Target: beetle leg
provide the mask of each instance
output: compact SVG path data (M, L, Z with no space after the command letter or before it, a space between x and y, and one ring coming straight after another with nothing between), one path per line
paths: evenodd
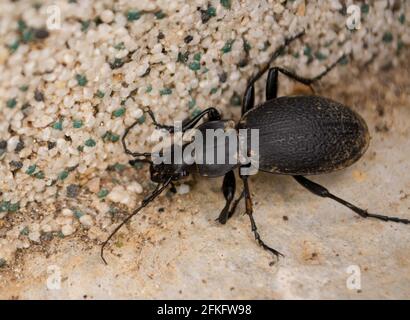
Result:
M247 86L247 90L257 81L258 81L269 68L270 64L284 52L285 48L291 44L294 41L304 36L305 32L303 29L302 31L293 36L285 38L284 43L279 47L278 47L272 55L268 63L264 64L260 69L249 81Z
M247 87L245 94L243 98L242 105L242 109L241 114L243 115L248 111L254 107L255 99L255 92L254 85L251 85Z
M163 129L164 129L171 133L174 131L174 127L172 126L160 124L157 122L154 114L151 109L147 107L145 110L148 114L150 117L156 128Z
M152 155L149 153L144 153L134 152L127 148L126 141L125 141L127 136L131 130L133 128L140 122L137 120L130 126L126 128L124 134L122 138L122 144L124 149L126 153L133 156L134 157L138 157L142 156L145 157L149 157Z
M183 121L182 126L182 132L186 132L184 131L191 129L206 115L208 115L209 121L217 120L221 120L221 115L219 111L215 108L211 107L206 109L196 116L194 118L190 119L189 118ZM170 133L174 133L175 129L174 126L164 125L157 122L154 114L150 108L146 108L145 112L146 111L152 120L155 126L158 128L167 130Z
M182 131L185 131L194 128L197 123L206 115L208 115L209 122L210 121L221 120L222 117L220 112L215 108L211 107L204 110L199 114L193 118L186 121L184 121Z
M264 243L262 239L261 239L257 229L256 223L253 216L253 210L252 201L249 189L248 180L248 176L242 175L240 176L243 182L244 186L244 193L246 209L246 214L249 216L251 224L251 229L254 234L255 239L260 246L264 249L271 252L273 254L277 257L282 256L284 255L280 253L280 252L270 247Z
M153 162L151 160L147 159L133 159L135 160L130 160L129 163L133 168L136 164L140 163L144 163L153 164Z
M275 60L279 56L280 56L288 45L305 34L304 30L291 37L285 38L284 42L272 55L268 63L264 64L256 74L249 80L245 93L243 100L242 107L242 115L254 107L255 94L254 91L254 83L259 80L268 69L271 62ZM276 77L277 79L277 74Z
M364 218L373 218L378 219L384 221L390 221L399 223L410 224L410 220L396 217L391 217L383 215L369 213L365 210L357 207L350 203L330 193L327 189L320 185L302 176L294 176L295 180L304 187L316 195L323 197L332 199L345 206L349 208L353 211L359 215Z
M240 202L244 197L244 191L242 191L240 195L233 203L230 209L227 213L227 217L226 220L227 220L232 217L235 212L237 207ZM220 217L215 220L220 221L220 218L222 214L222 211Z
M305 34L304 30L291 37L285 38L284 42L272 55L268 63L264 64L256 74L249 80L245 93L243 100L242 107L242 115L254 107L255 94L254 91L254 83L259 80L268 69L271 62L275 60L279 56L280 56L288 45ZM273 89L268 91L272 92L276 97L276 93L275 94ZM277 93L277 74L276 76L276 91ZM273 86L273 83L268 81L269 84L270 82ZM268 95L271 96L271 94Z
M234 198L236 189L236 183L235 176L233 171L229 171L229 172L225 174L223 182L222 189L226 202L225 206L217 219L221 224L225 224L227 221L229 217L230 210L229 209Z
M278 89L278 69L276 68L270 68L268 74L266 86L266 101L271 100L277 97Z
M191 119L188 119L188 121L183 122L182 129L182 133L192 128L206 115L208 115L210 121L217 120L221 120L221 114L216 108L210 107L201 112L200 114ZM146 153L134 152L128 149L126 142L126 138L129 133L136 125L140 123L138 119L135 122L125 129L124 136L123 134L122 141L123 147L126 153L135 157L150 157L151 155L150 153ZM174 133L174 126L162 125L157 122L154 114L150 108L146 108L145 112L146 111L152 120L154 124L157 128L165 129L170 133Z
M244 197L245 194L244 191L242 191L240 196L234 201L232 206L230 210L229 209L228 218L231 218L235 212L237 207L240 202Z

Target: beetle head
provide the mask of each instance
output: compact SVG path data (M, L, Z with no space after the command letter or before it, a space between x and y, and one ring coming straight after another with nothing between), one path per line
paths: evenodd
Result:
M157 164L152 163L150 166L150 172L151 180L154 182L159 183L167 181L171 177L173 181L177 181L189 175L184 164L167 164L163 163Z

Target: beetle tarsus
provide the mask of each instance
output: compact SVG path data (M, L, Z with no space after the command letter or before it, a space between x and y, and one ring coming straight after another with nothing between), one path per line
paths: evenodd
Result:
M406 224L410 224L410 220L402 218L396 217L392 217L384 215L370 213L366 210L359 208L352 204L330 193L329 192L327 197L328 197L349 208L363 218L372 218L384 221L385 222L393 222Z
M387 222L391 221L392 222L407 224L410 224L410 220L402 218L386 216L384 215L368 213L366 210L362 210L363 211L361 215L364 218L373 218ZM360 210L362 209L358 209Z
M267 245L264 242L261 238L257 228L256 223L253 216L253 212L251 194L250 196L248 181L248 177L246 176L241 175L241 178L244 184L244 189L243 193L245 198L246 209L246 213L248 216L250 220L251 224L251 229L258 244L264 249L270 252L277 258L280 256L284 257L283 256L283 254Z
M285 257L284 256L284 255L278 251L265 244L263 240L262 240L258 231L257 230L256 224L254 220L252 212L251 214L247 213L250 219L252 228L252 231L254 234L255 239L257 242L263 249L268 251L272 253L275 257L279 258L279 256Z
M217 221L221 224L223 225L226 224L226 223L229 218L229 207L231 202L227 201L225 206L218 217L214 220Z

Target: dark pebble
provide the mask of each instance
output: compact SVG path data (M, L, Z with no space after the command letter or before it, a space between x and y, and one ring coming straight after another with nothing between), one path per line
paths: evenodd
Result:
M202 23L206 24L204 23L206 23L210 20L211 16L209 14L208 10L200 10L201 14L201 17Z
M160 40L165 38L165 35L160 31L158 34L157 39Z
M17 153L24 149L25 145L23 141L21 139L17 144L15 150L13 150Z
M21 161L17 161L13 160L8 164L16 169L21 169L23 167L23 163Z
M141 77L144 77L149 75L151 71L151 69L149 66L146 71Z
M110 63L110 66L112 70L120 68L124 65L125 62L121 59L115 59L114 62Z
M67 196L71 198L76 198L80 192L80 186L78 185L72 184L67 187Z
M37 88L34 93L34 99L38 102L44 101L44 95L41 91L40 92Z
M193 40L193 36L189 35L184 38L184 42L187 44L191 42Z
M52 232L48 232L43 234L40 236L41 241L51 241L53 238L53 234Z
M1 156L6 152L7 146L7 141L3 140L1 140L0 143L0 156Z
M48 141L47 144L49 150L50 150L56 147L56 142Z
M392 61L388 61L388 62L381 66L381 70L384 71L388 71L392 69L393 68L393 64Z
M70 172L74 171L79 165L77 163L77 165L69 167L66 168L67 171Z
M218 75L218 76L221 83L225 83L227 79L227 74L228 73L224 72Z
M158 209L158 212L162 213L163 212L166 210L162 207Z
M29 114L31 106L28 102L27 102L23 104L22 107L22 111L25 116L27 116Z
M1 140L0 143L0 149L6 149L7 147L7 141L5 140Z
M342 3L342 7L339 11L340 14L344 16L348 15L347 14L347 7L345 3Z
M96 25L97 26L98 26L103 23L102 18L101 20L100 16L97 16L94 20L94 21Z
M44 29L39 29L35 30L35 37L38 39L44 39L48 37L49 35L49 34L48 30Z
M238 66L240 68L242 68L248 65L248 61L247 59L243 59L239 61Z
M184 64L188 61L189 57L189 52L181 53L180 51L178 54L177 62L183 63Z

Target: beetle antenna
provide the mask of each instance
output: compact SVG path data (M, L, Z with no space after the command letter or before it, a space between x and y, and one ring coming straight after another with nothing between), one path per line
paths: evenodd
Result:
M263 65L256 75L251 78L248 84L248 88L253 85L256 81L260 79L264 73L268 70L272 62L283 53L283 50L291 43L305 34L305 30L303 28L303 30L299 32L295 35L290 37L285 38L284 42L280 47L276 49L267 63Z
M136 209L129 215L120 223L103 243L101 247L101 250L100 255L103 261L106 265L108 264L104 257L104 249L107 244L111 239L122 227L125 224L134 216L139 213L141 209L145 207L164 191L166 188L171 182L172 178L170 178L163 184L158 184L155 190L147 197L142 201L141 206Z
M148 107L146 107L144 111L147 112L156 128L159 129L164 129L170 133L173 133L175 128L173 127L175 126L170 126L161 124L157 122L156 118L152 110Z
M125 140L131 129L133 129L139 122L139 120L136 120L131 126L127 127L124 134L122 138L122 141L123 147L126 153L133 156L134 157L138 157L142 156L145 157L149 157L152 155L149 153L143 153L133 152L130 150L128 148L126 144Z

